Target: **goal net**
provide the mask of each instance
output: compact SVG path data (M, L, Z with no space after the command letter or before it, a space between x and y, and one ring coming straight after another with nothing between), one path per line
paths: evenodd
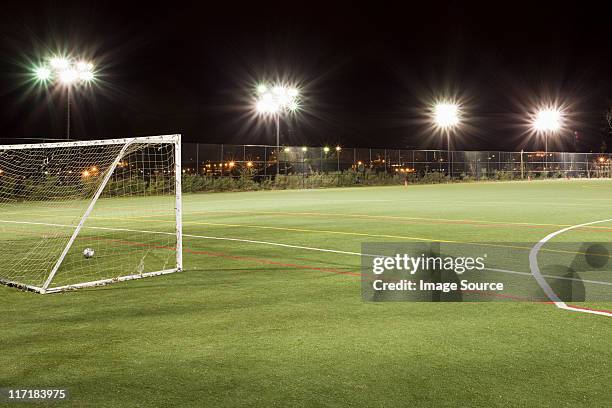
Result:
M42 293L49 293L175 272L182 270L180 134L127 139L19 145L0 145L0 272L0 282Z

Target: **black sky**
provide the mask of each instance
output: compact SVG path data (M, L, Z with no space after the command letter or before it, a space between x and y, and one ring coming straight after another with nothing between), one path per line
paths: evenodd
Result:
M525 133L526 111L543 98L554 98L568 105L570 122L557 147L573 149L573 132L579 132L585 150L597 150L607 136L605 113L612 100L612 7L595 3L491 2L481 4L460 2L373 3L368 6L345 3L284 2L243 5L237 2L166 3L159 6L150 3L26 2L3 3L0 28L0 130L3 138L63 137L65 132L65 103L61 94L36 88L27 80L31 63L57 49L90 56L99 68L100 84L95 89L75 93L73 135L80 139L106 138L181 132L187 142L273 144L273 132L249 116L248 103L255 80L282 77L296 81L304 88L305 112L282 128L285 144L336 144L351 146L436 148L443 145L424 124L423 106L436 95L455 95L463 100L467 124L457 138L457 149L515 149L535 147Z

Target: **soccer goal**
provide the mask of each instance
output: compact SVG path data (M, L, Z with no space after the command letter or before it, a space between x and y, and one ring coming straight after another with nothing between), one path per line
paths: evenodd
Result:
M14 145L0 145L0 283L43 293L51 293L182 271L181 135L159 136L91 141Z

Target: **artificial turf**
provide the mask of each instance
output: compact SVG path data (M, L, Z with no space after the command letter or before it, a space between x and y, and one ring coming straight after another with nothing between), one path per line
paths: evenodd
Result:
M549 304L522 302L465 303L363 302L360 293L360 257L240 241L214 240L209 237L270 242L359 253L362 242L411 241L415 238L464 242L535 243L549 233L571 225L612 218L612 181L597 180L456 184L418 186L196 194L184 196L185 272L176 274L53 295L36 295L1 286L0 387L69 388L70 400L57 405L102 407L137 406L357 406L490 407L495 406L612 407L612 318L560 310ZM592 241L610 242L611 222L567 232L555 240L571 242ZM172 231L172 213L143 218L133 215L123 228ZM107 226L125 203L110 199L101 203L91 222ZM612 309L612 301L585 304L600 309Z

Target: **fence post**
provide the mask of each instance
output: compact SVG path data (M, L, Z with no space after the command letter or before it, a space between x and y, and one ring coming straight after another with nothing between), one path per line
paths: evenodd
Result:
M588 153L585 153L586 168L587 174L587 178L590 179L590 175L589 162L589 158Z
M385 172L386 174L387 170L387 149L384 149L384 161L383 159Z

